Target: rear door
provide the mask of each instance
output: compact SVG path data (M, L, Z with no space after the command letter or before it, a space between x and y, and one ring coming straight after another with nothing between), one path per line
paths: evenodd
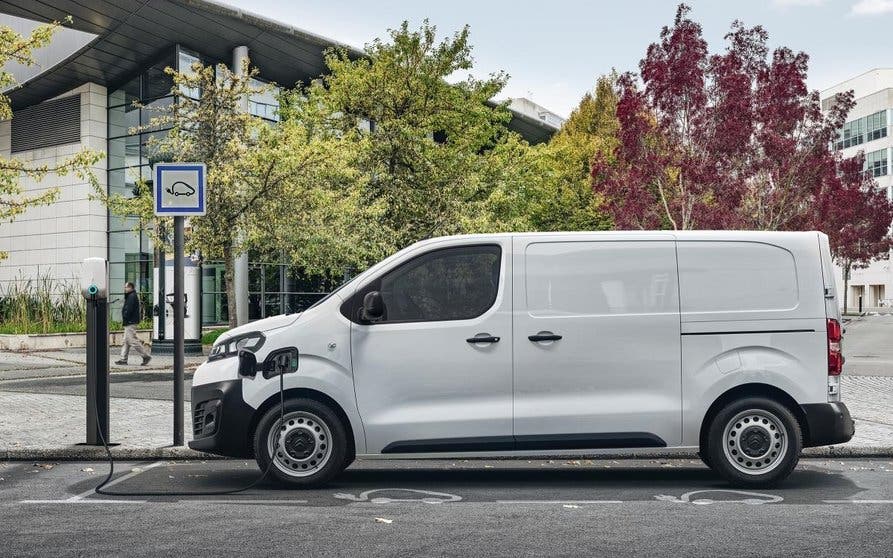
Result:
M671 236L611 235L529 235L514 238L514 432L517 449L583 449L609 447L654 447L679 444L681 436L681 384L680 323L675 242Z

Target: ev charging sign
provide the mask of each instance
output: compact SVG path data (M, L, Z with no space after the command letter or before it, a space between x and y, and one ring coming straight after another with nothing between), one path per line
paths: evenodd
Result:
M155 195L155 216L195 216L206 215L206 190L205 186L206 168L203 163L155 163L154 191Z

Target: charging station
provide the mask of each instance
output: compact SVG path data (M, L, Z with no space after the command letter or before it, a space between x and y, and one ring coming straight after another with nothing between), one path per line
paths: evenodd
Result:
M108 311L108 264L104 258L86 258L82 263L81 284L81 292L86 301L86 445L108 445L110 441L109 424L109 406L110 402L109 385Z
M173 336L169 334L174 331L174 260L166 257L163 280L158 266L154 270L154 280L153 301L163 300L163 306L156 306L153 318L153 331L152 354L172 354L174 350ZM201 354L201 267L190 256L183 257L184 316L184 350L186 354Z

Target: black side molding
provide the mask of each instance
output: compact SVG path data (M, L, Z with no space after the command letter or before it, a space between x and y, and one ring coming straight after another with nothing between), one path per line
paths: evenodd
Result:
M719 335L742 334L760 334L783 333L814 333L816 329L786 329L782 330L755 330L733 331L703 332L684 332L680 334L684 336L707 335Z
M666 442L654 434L641 432L622 432L614 433L506 436L454 438L398 441L389 444L382 450L382 454L407 453L483 452L550 450L619 449L630 448L666 447Z

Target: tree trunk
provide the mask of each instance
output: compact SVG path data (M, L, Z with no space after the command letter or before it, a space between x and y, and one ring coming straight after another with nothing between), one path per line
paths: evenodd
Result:
M237 304L235 292L234 278L235 266L232 248L225 248L224 253L225 277L225 289L227 297L227 309L229 328L237 327Z
M844 263L843 270L843 314L845 315L847 311L848 297L848 286L851 266L851 262L847 261Z

